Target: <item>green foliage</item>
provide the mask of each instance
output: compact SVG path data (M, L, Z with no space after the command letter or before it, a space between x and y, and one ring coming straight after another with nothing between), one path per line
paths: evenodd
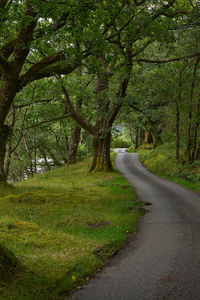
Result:
M131 143L129 142L131 141L128 141L120 137L116 138L113 138L111 143L111 147L114 148L129 148Z

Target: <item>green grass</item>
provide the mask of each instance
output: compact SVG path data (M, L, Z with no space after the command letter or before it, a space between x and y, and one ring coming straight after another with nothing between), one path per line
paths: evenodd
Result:
M127 232L134 232L138 218L143 213L135 200L135 194L124 178L116 171L108 173L88 174L89 162L85 161L66 168L60 168L37 176L32 179L18 183L9 188L1 189L0 194L0 232L1 244L6 248L0 249L0 271L5 272L10 276L4 276L0 283L0 299L14 299L18 300L27 299L57 299L62 293L80 285L90 276L94 275L103 265L106 258L112 255L124 242L127 238Z
M178 163L176 162L175 155L175 145L172 143L166 143L153 150L146 150L142 149L138 150L139 155L141 160L147 169L159 176L177 183L182 185L190 189L195 190L200 190L200 161L197 161L192 164L186 164L183 159Z

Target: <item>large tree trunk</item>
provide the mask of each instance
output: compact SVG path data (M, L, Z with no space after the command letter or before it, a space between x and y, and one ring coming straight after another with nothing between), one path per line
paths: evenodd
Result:
M4 166L5 161L6 145L10 130L9 126L5 125L5 121L10 109L11 105L16 94L16 91L15 80L10 80L11 82L10 84L9 79L9 75L8 73L8 78L3 78L5 79L1 81L2 85L1 89L0 90L0 184L5 184L6 182L6 178Z
M110 132L104 137L103 138L101 134L98 134L93 137L93 145L94 153L92 165L90 171L112 171L113 169L110 156L110 148L111 138L111 134Z

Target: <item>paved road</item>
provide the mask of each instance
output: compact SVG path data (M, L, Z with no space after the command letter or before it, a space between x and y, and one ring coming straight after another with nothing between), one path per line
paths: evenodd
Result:
M133 236L129 244L123 249L121 254L116 256L104 269L97 277L89 281L86 288L72 294L69 299L74 300L153 300L161 299L172 300L200 300L200 197L199 195L180 186L160 178L152 174L145 169L140 162L137 154L130 154L121 152L117 155L116 164L121 173L125 176L137 192L138 200L151 202L153 206L148 206L150 213L146 214L140 222L137 233Z

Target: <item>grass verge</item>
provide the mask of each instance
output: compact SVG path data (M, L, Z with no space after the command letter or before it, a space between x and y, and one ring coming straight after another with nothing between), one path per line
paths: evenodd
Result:
M200 191L200 163L198 160L192 164L186 164L184 161L177 163L175 157L175 145L170 143L166 143L153 150L138 150L139 155L142 162L146 168L150 171L163 178L167 179L184 186L188 188L196 191Z
M15 300L37 299L45 300L62 298L62 293L78 286L94 274L103 266L105 259L112 255L124 242L127 238L127 233L135 230L137 220L143 212L135 201L135 194L129 184L120 175L117 171L108 173L88 174L89 162L85 161L66 168L60 168L37 176L32 179L18 183L12 187L0 190L0 236L1 240L0 255L0 272L11 269L10 276L4 276L0 283L0 299Z

